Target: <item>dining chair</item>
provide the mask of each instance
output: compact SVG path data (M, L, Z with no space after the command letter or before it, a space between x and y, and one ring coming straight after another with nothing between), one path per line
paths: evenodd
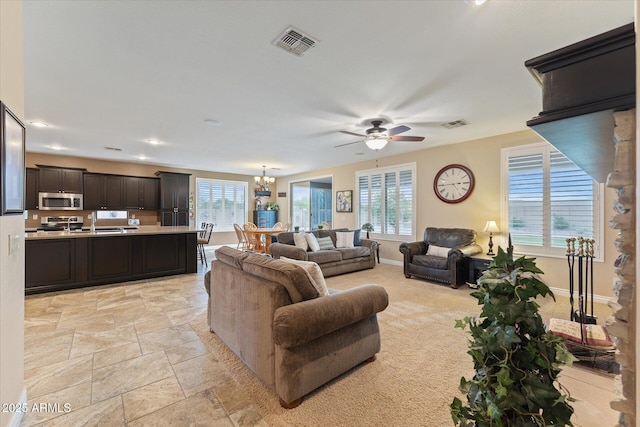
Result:
M285 231L285 232L290 230L291 226L290 222L287 222L283 227L283 231Z
M209 244L213 228L213 223L208 223L202 222L201 230L198 234L197 245L199 257L201 262L206 266L207 264L207 260L205 251L204 246Z
M276 222L272 227L272 229L277 230L283 229L284 227L282 223L280 222Z
M260 241L256 234L252 233L246 233L247 243L249 250L258 250L260 246ZM258 228L253 222L248 222L243 225L243 230L252 231Z
M236 235L238 242L236 249L241 249L239 250L248 249L248 241L246 236L242 228L239 224L235 223L233 225Z
M322 221L319 225L323 227L324 230L331 230L331 225L330 223L326 221Z

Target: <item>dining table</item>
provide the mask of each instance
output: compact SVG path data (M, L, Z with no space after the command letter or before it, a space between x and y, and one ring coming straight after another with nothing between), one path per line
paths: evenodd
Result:
M253 245L252 250L263 253L269 253L269 247L271 243L271 236L276 235L285 231L284 229L280 228L257 228L252 230L246 229L243 230L248 240L249 244Z

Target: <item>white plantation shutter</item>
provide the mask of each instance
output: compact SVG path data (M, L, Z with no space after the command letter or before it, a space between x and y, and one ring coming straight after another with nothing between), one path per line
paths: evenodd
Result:
M244 182L216 180L214 179L197 178L196 183L197 193L196 197L197 201L196 208L196 223L198 226L203 222L214 223L213 231L234 231L233 226L234 223L243 224L247 221L247 198L248 184Z
M415 236L414 213L415 185L415 164L411 164L388 168L383 168L357 172L358 202L358 227L367 222L372 224L374 228L373 234L390 238L402 236L402 241Z
M507 168L507 212L509 233L515 248L518 252L534 254L562 255L566 254L566 238L582 237L596 240L596 257L601 257L600 244L602 237L600 185L561 153L547 143L503 149L503 160Z
M580 236L587 238L594 238L594 187L592 178L559 152L555 151L550 154L550 210L551 232L551 247L566 247L566 238Z
M542 246L544 207L544 196L543 165L541 154L529 154L525 155L509 157L509 227L513 243L537 246Z

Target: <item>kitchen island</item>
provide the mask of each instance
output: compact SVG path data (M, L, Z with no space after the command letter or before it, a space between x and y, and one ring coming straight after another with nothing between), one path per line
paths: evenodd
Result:
M97 227L96 231L88 230L30 232L25 233L25 293L30 294L114 283L188 273L195 273L197 269L197 229L186 226L141 226L134 229L126 227Z

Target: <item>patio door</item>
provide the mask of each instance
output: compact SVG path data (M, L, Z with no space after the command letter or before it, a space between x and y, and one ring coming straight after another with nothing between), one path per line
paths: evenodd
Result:
M291 223L292 227L299 227L299 229L309 231L317 228L320 223L324 221L331 223L332 217L332 178L321 179L291 183L291 190L292 197L291 210Z

